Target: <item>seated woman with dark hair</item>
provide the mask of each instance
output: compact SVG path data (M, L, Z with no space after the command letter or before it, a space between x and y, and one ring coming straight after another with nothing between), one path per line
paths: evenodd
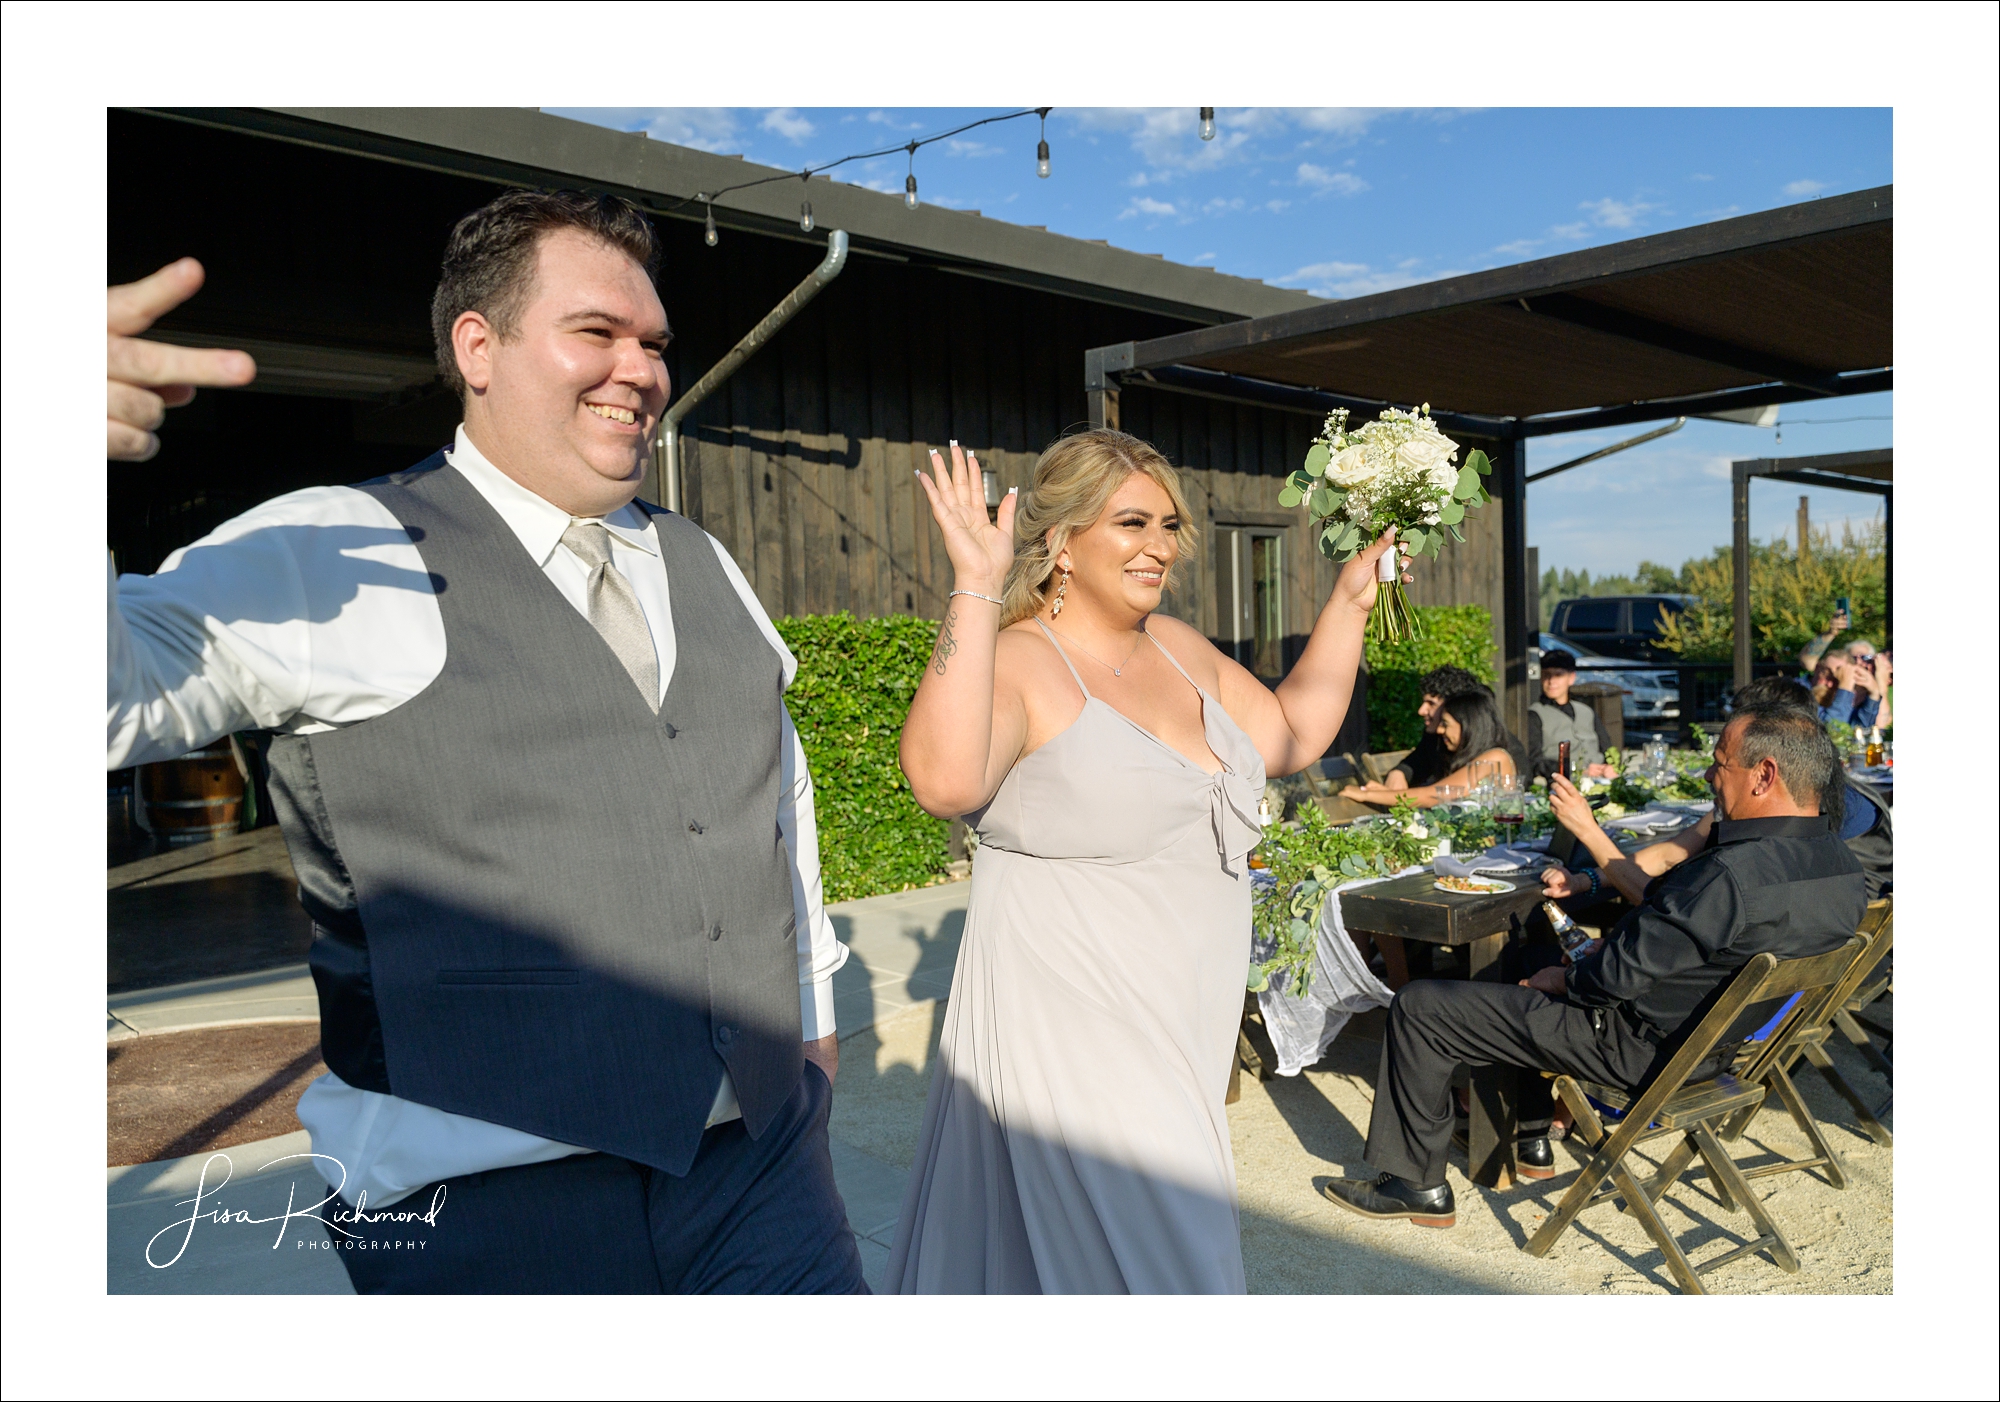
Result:
M1446 697L1436 715L1438 737L1449 755L1452 769L1435 783L1396 789L1384 784L1362 784L1343 791L1346 797L1385 806L1405 798L1419 808L1437 804L1436 788L1446 785L1463 789L1472 784L1472 766L1480 761L1498 763L1501 775L1517 775L1523 771L1517 743L1505 727L1493 697L1483 689Z

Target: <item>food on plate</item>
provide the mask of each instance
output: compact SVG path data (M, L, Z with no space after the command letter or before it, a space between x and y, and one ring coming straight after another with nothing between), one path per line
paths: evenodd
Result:
M1447 875L1437 878L1434 884L1437 889L1452 893L1473 894L1495 894L1513 890L1511 883L1488 878Z

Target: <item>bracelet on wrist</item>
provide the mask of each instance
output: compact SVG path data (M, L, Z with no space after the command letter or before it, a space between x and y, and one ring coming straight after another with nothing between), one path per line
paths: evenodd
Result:
M947 597L963 595L980 599L1004 608L1004 600L990 595L971 590L961 589L952 589Z

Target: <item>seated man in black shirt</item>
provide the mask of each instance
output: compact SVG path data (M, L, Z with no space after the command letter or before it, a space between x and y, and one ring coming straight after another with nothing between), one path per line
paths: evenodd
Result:
M1548 1069L1635 1089L1668 1060L1720 989L1752 956L1768 950L1785 960L1827 952L1852 936L1867 904L1862 867L1820 814L1820 796L1836 778L1838 757L1816 718L1783 706L1739 709L1717 742L1709 777L1717 796L1717 821L1708 847L1656 880L1642 904L1573 967L1545 967L1517 985L1427 980L1408 984L1391 1004L1365 1153L1378 1178L1338 1180L1321 1189L1332 1201L1364 1216L1443 1228L1455 1224L1455 1201L1444 1170L1452 1133L1451 1076L1458 1063ZM1552 1163L1547 1142L1548 1084L1537 1076L1525 1083L1517 1158L1524 1169ZM1741 1021L1745 1035L1776 1009L1754 1009ZM1726 1047L1710 1062L1727 1065Z

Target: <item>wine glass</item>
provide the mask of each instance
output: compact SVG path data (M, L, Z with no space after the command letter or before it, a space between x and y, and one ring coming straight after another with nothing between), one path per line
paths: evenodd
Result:
M1516 775L1505 775L1494 778L1493 818L1500 827L1505 841L1510 843L1518 840L1525 820L1525 797L1520 777Z

